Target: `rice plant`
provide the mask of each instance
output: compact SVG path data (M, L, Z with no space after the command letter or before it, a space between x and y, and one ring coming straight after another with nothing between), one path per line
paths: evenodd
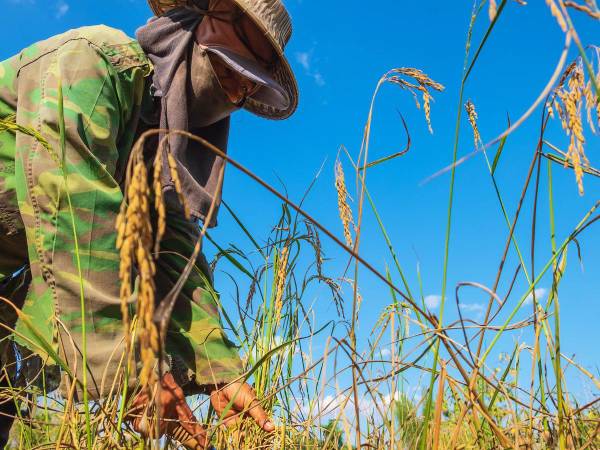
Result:
M399 255L378 206L394 200L370 191L368 173L411 152L410 134L405 150L375 159L370 150L376 100L386 84L405 90L424 116L428 129L435 129L435 97L444 94L444 85L417 68L396 68L385 73L377 83L358 153L343 145L330 169L331 213L340 221L336 229L327 228L304 209L304 198L320 194L321 184L311 185L298 204L215 147L207 146L226 160L231 170L238 170L280 200L279 218L270 230L255 230L225 202L225 212L240 233L230 242L222 242L203 227L196 251L203 245L214 255L210 266L227 280L228 308L221 309L224 321L242 356L248 380L276 424L276 431L267 435L249 418L226 428L203 396L189 398L197 417L207 426L210 442L218 449L454 449L600 449L600 380L597 372L561 350L561 310L567 302L560 283L582 253L581 238L596 231L600 217L598 193L586 188L600 173L593 165L600 122L600 49L580 40L570 15L576 12L597 21L600 15L594 0L581 3L546 0L549 12L565 35L565 50L550 81L533 106L495 138L485 136L476 103L467 99L466 84L476 69L479 56L510 1L476 1L467 35L451 165L441 171L432 164L435 179L450 174L446 222L438 228L445 235L439 312L430 309L419 270L416 284L406 273L407 257ZM127 420L132 394L126 390L134 351L141 353L140 388L156 385L152 370L160 356L165 328L155 321L154 262L164 230L164 207L160 185L152 185L138 144L129 163L126 197L118 221L125 343L121 379L106 380L111 394L98 403L76 395L87 387L70 375L68 367L43 339L30 343L47 355L41 362L21 348L11 366L3 368L0 402L11 407L16 420L9 439L10 449L106 449L181 448L174 439L141 439ZM450 287L448 273L457 177L465 160L479 157L493 189L506 235L496 261L489 261L496 273L492 282L466 281ZM510 136L526 121L540 120L539 137L533 152L518 198L509 198L496 176L510 152ZM555 174L559 169L573 172L574 196L591 196L594 205L578 217L570 217L571 231L561 236L556 234ZM461 296L468 289L487 299L479 321L464 316ZM363 310L371 307L372 290L362 288L366 277L378 283L378 296L386 299L373 324L363 321ZM127 307L132 266L140 275L136 312ZM363 255L375 239L384 243L386 266ZM459 158L459 144L465 119L472 129L471 151ZM584 404L571 387L574 379L584 381L593 399ZM2 314L19 315L18 299L3 299ZM47 388L62 376L71 381L66 391L50 393ZM16 369L36 374L34 384L7 375ZM474 25L484 20L489 22L480 43L474 42ZM517 234L524 215L531 218L529 239ZM364 231L365 215L375 217L377 237ZM153 179L159 179L165 153L157 151ZM10 121L1 122L0 129L31 134ZM540 221L547 221L551 236L538 236ZM540 295L541 280L552 284L545 297ZM562 129L561 141L549 136L550 129ZM573 43L578 53L574 61L566 60ZM11 330L1 329L0 340L8 342ZM458 319L449 322L449 308L456 308ZM176 181L177 173L171 160L166 163ZM325 318L316 304L329 305ZM533 342L517 337L526 332L533 336ZM368 330L368 339L359 338L360 328ZM543 202L549 214L535 213ZM151 210L159 217L153 230Z

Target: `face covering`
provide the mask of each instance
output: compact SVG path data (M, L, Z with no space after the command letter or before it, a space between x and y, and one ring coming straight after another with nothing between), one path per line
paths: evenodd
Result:
M192 48L191 64L189 80L190 80L190 90L192 94L188 98L188 123L191 129L209 126L223 119L240 108L232 103L221 86L210 61L208 54L203 47L194 42Z
M195 41L195 32L203 17L197 8L183 6L171 10L162 16L153 18L136 32L138 42L155 67L152 82L153 95L160 101L160 117L156 125L161 129L186 131L204 137L225 152L229 128L229 117L238 107L233 105L220 85L206 52ZM219 203L220 189L218 175L224 163L222 159L200 144L189 140L185 136L169 134L168 139L168 150L175 160L184 195L194 218L204 220L213 200ZM167 157L163 155L164 164L161 179L168 210L181 211L175 190L175 185L168 168ZM198 8L208 8L208 1L196 0ZM159 135L159 142L163 140L165 132ZM216 225L215 218L208 226ZM155 149L149 149L151 155Z

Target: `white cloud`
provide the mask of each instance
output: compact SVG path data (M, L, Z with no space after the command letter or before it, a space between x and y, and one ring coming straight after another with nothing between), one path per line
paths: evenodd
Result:
M380 350L380 352L381 356L385 358L391 356L391 350L388 348L386 347Z
M313 68L312 60L312 56L311 52L298 52L294 55L296 56L296 60L303 68L306 74L314 80L317 85L321 87L325 85L325 80L322 74L317 70Z
M327 395L321 398L312 401L312 404L304 404L300 408L305 417L310 420L317 419L323 423L331 419L336 418L341 415L350 418L355 416L353 398L352 394L341 394L337 395ZM366 399L359 400L359 411L364 414L368 415L374 411L374 406L372 402Z
M55 15L57 19L59 19L63 17L69 10L70 9L70 5L63 0L59 0L56 5L56 13Z
M483 304L465 304L461 303L460 306L461 310L462 310L466 312L472 312L481 313L483 312L485 308Z
M473 313L475 316L475 320L480 320L483 318L484 312L486 308L485 305L477 303L473 304L467 304L461 303L459 306L462 311L466 313Z
M296 59L299 64L307 71L311 70L310 69L310 56L308 52L299 52L297 53L296 54Z
M536 289L535 290L535 295L537 302L541 301L545 299L548 293L548 290L544 288L538 288ZM530 293L525 300L524 304L527 305L531 305L533 302L533 293Z
M424 300L427 307L428 308L432 310L440 307L442 297L439 295L427 295Z

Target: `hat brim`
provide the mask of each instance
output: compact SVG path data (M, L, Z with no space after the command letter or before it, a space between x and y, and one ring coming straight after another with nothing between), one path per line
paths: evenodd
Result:
M282 120L291 116L296 110L298 105L299 95L298 84L290 64L278 42L274 38L267 30L256 15L251 11L241 2L237 0L232 0L253 22L263 33L265 37L269 40L278 57L278 60L274 67L273 72L270 77L278 86L282 88L288 100L287 107L283 108L268 103L269 98L262 95L255 95L249 98L243 108L261 117L278 120ZM147 0L153 12L157 15L161 15L173 8L186 5L186 0ZM263 88L256 94L264 94Z
M279 110L285 110L289 107L290 101L287 93L285 90L260 63L240 55L228 48L223 46L213 45L204 46L206 51L218 57L221 61L244 77L259 85L260 89L253 95L249 98L254 100L273 107Z

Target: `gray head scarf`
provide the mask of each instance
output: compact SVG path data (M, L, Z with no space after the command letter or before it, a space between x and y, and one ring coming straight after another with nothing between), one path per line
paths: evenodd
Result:
M188 131L200 135L225 151L229 127L229 115L238 108L230 102L220 85L206 54L195 42L195 31L204 17L203 13L208 7L208 0L196 0L197 8L187 6L176 8L161 16L153 18L136 32L137 40L154 65L153 86L154 96L160 99L160 117L158 126L163 129ZM184 195L194 217L204 219L212 203L219 194L218 177L223 161L201 145L178 135L171 135L168 139L169 148L176 161ZM169 206L179 209L174 191L174 184L168 170L163 170L162 183ZM165 136L159 135L160 141Z

